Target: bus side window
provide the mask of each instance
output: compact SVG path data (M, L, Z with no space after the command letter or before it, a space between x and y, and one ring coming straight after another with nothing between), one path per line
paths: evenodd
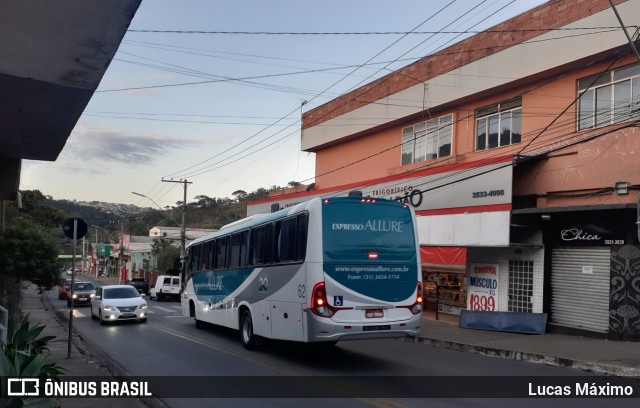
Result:
M262 265L264 262L264 252L265 226L258 227L254 227L251 231L251 238L250 261L250 265Z
M209 245L207 258L207 262L209 266L208 270L212 270L215 269L215 241L213 240L209 241Z
M200 262L202 271L203 270L208 270L207 257L207 253L209 245L209 242L203 242L200 257L201 261Z
M229 254L230 254L229 265L230 268L236 268L240 266L240 255L241 233L236 233L231 236L231 240Z
M224 237L216 240L216 269L222 269L226 268L226 261L227 243L228 237Z
M193 247L192 246L192 251L194 262L194 267L196 271L200 270L200 257L201 249L202 245L197 245Z
M277 221L274 227L273 258L273 262L278 264L281 260L280 256L281 250L281 233L282 221Z
M202 261L202 269L206 271L210 269L211 269L211 265L209 265L209 246L211 245L211 241L207 241L202 244L202 257L201 255Z
M270 264L275 261L273 257L274 251L274 227L273 223L265 225L265 234L263 255L264 259L264 264Z
M206 254L208 249L209 243L210 242L204 242L200 247L200 269L203 270L207 270L208 268L207 262L207 258Z
M239 266L242 267L246 267L248 262L249 239L249 232L250 231L246 230L240 233L241 238L240 241L240 262Z
M278 236L278 246L279 260L282 262L288 262L296 260L296 239L297 231L296 224L297 218L290 218L282 221L280 230Z
M298 215L297 220L297 237L296 235L297 247L296 260L300 261L304 260L306 255L307 233L307 213L302 214Z
M187 252L186 257L187 255L188 262L186 266L187 270L187 274L192 274L194 271L193 265L194 261L193 254L193 247L189 247L188 249L187 247Z

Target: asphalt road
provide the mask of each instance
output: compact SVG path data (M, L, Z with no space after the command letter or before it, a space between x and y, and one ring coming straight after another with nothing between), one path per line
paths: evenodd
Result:
M468 390L475 381L491 391L510 386L509 378L519 377L530 379L535 382L544 377L584 376L585 372L429 347L420 344L393 340L377 340L342 342L332 348L285 342L266 342L257 352L243 349L236 331L213 327L196 329L193 320L181 315L180 303L149 300L149 318L147 323L125 322L104 326L90 318L90 307L78 307L74 312L74 327L83 338L94 345L101 359L107 358L120 368L134 376L167 376L175 383L181 383L186 395L198 395L208 387L215 387L211 377L219 378L223 394L232 398L216 399L215 407L340 407L423 407L428 405L441 407L546 407L637 406L637 401L625 399L548 399L472 398ZM338 398L351 392L355 384L340 384L341 376L381 376L378 391L388 387L399 390L384 398L375 398L375 391L360 393L351 398ZM304 387L314 390L312 398L260 398L252 395L252 389L268 385L294 397L298 391L305 397ZM211 400L195 398L172 398L168 396L161 398L164 403L174 408L211 406ZM57 300L57 290L49 293L51 304L68 315L67 301ZM439 389L443 391L459 393L459 398L424 398ZM410 385L422 380L429 392L417 393ZM325 389L331 398L317 398L323 395ZM294 380L301 378L306 380L301 384Z

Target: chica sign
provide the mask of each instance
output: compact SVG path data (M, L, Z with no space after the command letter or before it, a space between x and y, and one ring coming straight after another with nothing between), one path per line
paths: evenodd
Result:
M590 224L577 224L575 225L559 226L550 234L552 243L556 245L571 246L602 246L617 245L634 244L625 237L628 237L624 227L616 227L611 225L605 226Z

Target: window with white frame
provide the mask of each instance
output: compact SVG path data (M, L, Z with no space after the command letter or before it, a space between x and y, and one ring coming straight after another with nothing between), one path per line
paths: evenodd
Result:
M640 65L634 65L587 78L578 81L579 108L578 113L578 130L590 129L631 120L640 119Z
M496 104L484 107L476 110L476 150L478 151L520 143L521 141L521 132L522 102L521 97L513 99Z
M452 125L453 115L449 114L410 126L403 128L402 135L402 165L414 163L451 155L452 147Z

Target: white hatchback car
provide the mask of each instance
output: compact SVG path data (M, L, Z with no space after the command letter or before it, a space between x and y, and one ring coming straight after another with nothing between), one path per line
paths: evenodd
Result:
M134 287L129 285L108 285L97 288L95 295L91 300L91 314L93 319L99 319L101 324L123 320L137 320L143 323L147 321L148 311L147 303Z

